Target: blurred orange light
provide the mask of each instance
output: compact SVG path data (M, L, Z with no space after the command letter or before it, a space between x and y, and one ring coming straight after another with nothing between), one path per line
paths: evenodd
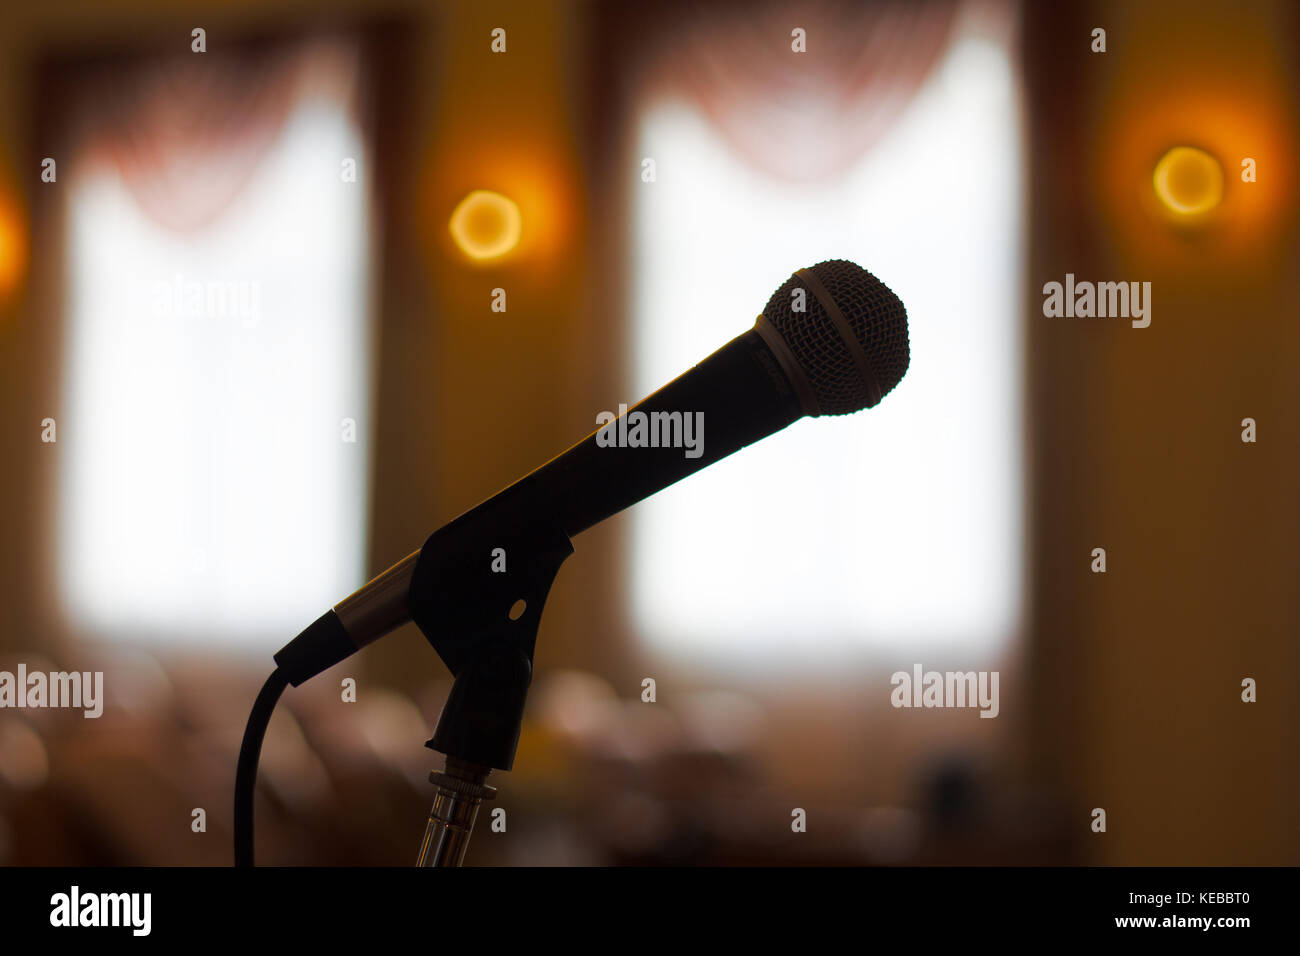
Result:
M1202 150L1181 145L1170 150L1160 159L1155 169L1153 180L1156 193L1167 208L1183 215L1192 216L1207 212L1217 206L1223 198L1224 180L1222 168L1215 158Z
M457 244L466 254L475 259L494 259L506 254L517 246L522 230L522 219L518 205L506 196L489 190L475 190L467 195L457 206L451 217L449 228Z
M8 299L20 284L27 264L27 243L23 220L16 203L8 196L0 194L0 300Z

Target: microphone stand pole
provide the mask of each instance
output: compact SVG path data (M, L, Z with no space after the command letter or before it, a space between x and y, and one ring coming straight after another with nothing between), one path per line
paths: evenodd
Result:
M422 867L458 867L462 865L481 804L490 800L496 795L496 789L483 783L492 770L448 757L445 770L431 772L430 781L436 786L436 793L416 865Z
M428 747L446 755L444 770L430 773L435 795L417 860L420 867L461 867L481 805L494 799L497 790L485 782L493 769L511 770L520 733L526 695L531 679L536 636L545 600L560 565L574 550L565 531L546 523L523 524L508 513L488 511L469 522L455 522L433 534L422 549L413 573L409 594L412 618L454 675L454 684Z

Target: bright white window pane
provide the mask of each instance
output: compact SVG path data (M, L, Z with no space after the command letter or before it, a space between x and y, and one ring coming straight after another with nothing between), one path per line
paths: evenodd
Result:
M1017 88L1007 49L986 39L961 38L888 138L838 182L801 185L774 182L738 159L695 110L676 102L659 102L642 117L638 155L656 157L658 182L636 188L635 370L638 396L651 391L742 331L791 271L827 258L851 258L877 275L901 297L909 312L912 365L901 385L876 408L847 418L806 419L671 488L634 509L631 572L636 627L655 647L675 655L742 663L761 659L779 647L820 650L823 662L857 653L925 661L927 652L971 656L994 652L1019 623L1022 546L1022 472L1018 254L1020 153Z
M216 223L194 235L173 233L145 216L114 172L107 170L76 182L70 201L69 319L63 419L59 420L61 593L74 622L92 633L170 643L287 640L360 582L365 528L368 339L366 331L368 210L363 188L340 181L338 157L362 157L361 132L338 105L322 98L301 102L247 189ZM358 443L342 442L342 419L357 419Z

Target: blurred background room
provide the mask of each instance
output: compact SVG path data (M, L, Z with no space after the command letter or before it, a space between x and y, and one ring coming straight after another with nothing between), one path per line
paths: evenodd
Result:
M731 0L249 3L54 0L4 8L0 45L0 671L103 671L103 711L0 708L0 865L227 865L231 860L233 770L246 716L276 651L329 606L422 544L428 533L593 431L598 412L638 400L747 328L791 271L828 258L855 260L907 304L912 368L871 412L803 421L580 535L549 596L515 770L493 775L506 832L479 822L468 865L1300 864L1300 232L1297 228L1300 9L1285 0L1024 3L984 0L860 3ZM282 698L263 751L257 808L259 863L271 865L413 864L442 758L426 747L451 679L419 631L409 625ZM1066 278L1152 282L1152 323L1045 316L1043 285ZM893 673L924 670L998 672L998 710L893 707ZM1179 145L1204 150L1223 172L1222 198L1191 216L1154 189L1157 162Z

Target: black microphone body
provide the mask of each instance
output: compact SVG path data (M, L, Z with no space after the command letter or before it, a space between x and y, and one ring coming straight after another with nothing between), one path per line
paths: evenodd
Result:
M832 261L798 272L774 295L755 326L578 443L435 532L422 549L405 558L326 613L274 656L278 666L294 687L411 619L411 609L425 597L410 593L418 564L445 566L462 558L461 554L430 554L443 544L463 550L467 541L477 541L475 525L499 535L502 528L544 525L572 537L611 516L806 415L841 414L873 405L898 382L907 366L906 316L900 301L870 274L851 263ZM696 416L698 453L676 441L610 445L639 414L658 438L681 436L686 415ZM790 290L798 288L811 302L802 309L789 309ZM841 299L857 306L852 312L836 303Z
M489 500L524 516L545 514L571 537L736 451L791 424L803 415L790 384L785 380L769 348L756 331L750 329L619 416L626 420L642 414L652 433L667 434L667 429L654 426L672 416L698 415L704 427L695 437L701 444L699 457L689 457L682 444L661 444L657 447L601 447L601 428ZM606 427L611 436L627 430L626 422L615 421Z

